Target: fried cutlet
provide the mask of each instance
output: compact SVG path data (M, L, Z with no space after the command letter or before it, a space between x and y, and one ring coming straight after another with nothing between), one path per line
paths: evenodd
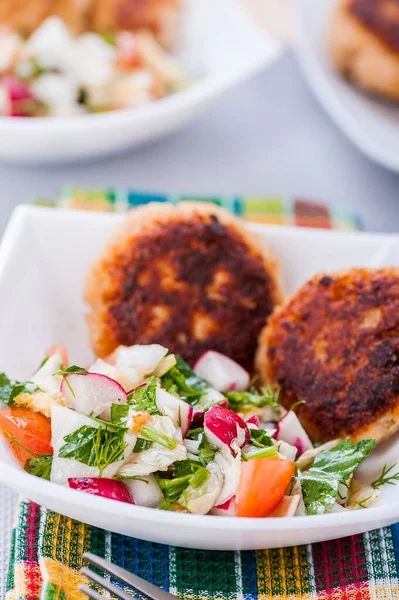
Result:
M6 25L22 34L29 35L40 26L43 21L50 16L55 15L63 19L67 26L76 32L80 32L87 27L87 12L88 4L87 0L0 0L0 25Z
M99 357L107 356L119 345L160 343L181 356L191 364L206 350L211 349L224 353L248 368L252 368L258 337L267 317L282 298L279 276L279 266L270 247L255 233L246 229L242 222L223 209L208 203L184 202L177 205L154 203L132 210L121 230L117 232L91 268L86 281L85 299L92 309L87 317L93 349Z
M318 442L349 436L354 440L372 438L380 441L387 438L399 429L399 269L389 268L376 270L356 269L325 275L317 275L296 292L288 301L273 314L261 334L256 359L256 366L263 380L268 379L281 387L281 401L288 410L295 402L304 402L296 408L297 414L313 441Z
M393 101L399 101L399 0L340 0L333 13L330 30L329 42L331 55L334 62L339 71L350 79L357 85L367 91Z

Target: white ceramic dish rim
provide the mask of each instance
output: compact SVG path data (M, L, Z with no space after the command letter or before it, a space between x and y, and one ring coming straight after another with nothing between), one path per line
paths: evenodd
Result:
M387 168L394 170L399 170L399 159L383 147L376 145L372 137L368 135L367 128L361 128L357 125L356 116L348 111L340 95L335 93L332 89L329 81L324 78L315 59L308 35L307 16L308 9L306 0L298 0L296 4L296 38L295 49L299 64L313 93L329 116L340 128L350 141L370 159ZM320 10L326 11L332 10L335 0L328 0L325 6L320 6Z
M392 520L393 523L398 517L398 503L393 503L345 513L333 513L325 515L279 518L245 518L187 514L164 511L119 502L117 505L118 519L134 519L151 525L162 524L171 527L187 525L199 532L205 527L222 532L266 532L315 530L329 527L351 525L355 520L358 531L372 528L373 522ZM36 497L47 498L43 503L49 505L58 501L76 508L93 510L105 515L115 513L116 501L93 496L38 478L23 471L17 464L13 465L7 464L0 457L0 481L11 487L16 487L28 497L30 492L34 491ZM54 209L38 208L21 205L15 209L0 247L0 282L7 268L9 252L25 218L33 211L54 211ZM353 233L300 228L299 235L321 235L326 236L340 234L348 238L399 240L396 234ZM109 218L110 214L98 213L82 213L82 218ZM63 209L57 209L58 216L72 211ZM293 229L290 227L275 226L281 229ZM256 225L253 229L262 229Z

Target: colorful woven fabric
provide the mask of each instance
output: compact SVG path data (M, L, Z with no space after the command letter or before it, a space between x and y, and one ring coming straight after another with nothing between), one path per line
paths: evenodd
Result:
M90 551L116 563L163 588L189 600L399 600L399 527L396 525L365 534L328 542L284 549L237 552L207 552L164 546L108 532L71 520L28 501L20 501L15 522L9 569L7 600L84 600L85 596L76 589L83 580L78 571L82 565L82 552ZM248 220L260 222L356 230L360 228L360 222L356 217L303 200L291 200L279 198L189 198L214 202L226 207ZM149 201L180 201L184 197L172 198L149 194L100 190L66 189L55 202L39 202L46 205L121 212Z
M211 202L224 207L245 220L255 222L282 225L291 225L346 230L357 230L362 228L359 218L354 215L339 209L326 207L325 205L300 198L293 199L280 197L207 197L183 195L179 196L170 196L126 190L115 190L107 189L89 190L82 188L69 187L64 189L56 200L38 200L37 204L41 205L80 209L95 211L124 212L132 208L152 201L177 203L184 200L193 200Z
M6 600L83 600L87 598L77 590L77 585L85 580L79 573L82 562L81 556L84 551L91 551L131 571L162 588L188 600L393 600L399 599L398 571L399 567L399 530L398 525L334 541L285 549L237 552L220 552L198 551L165 546L122 536L76 522L28 501L23 501L19 504L13 539L13 546Z

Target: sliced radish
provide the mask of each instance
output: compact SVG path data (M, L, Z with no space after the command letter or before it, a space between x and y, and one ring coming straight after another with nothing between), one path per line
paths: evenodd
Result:
M227 447L232 448L233 443L240 448L246 445L250 437L249 429L241 417L233 411L219 405L211 407L205 414L204 419L204 428L206 436L209 442L221 450Z
M274 510L267 517L279 517L277 518L286 517L291 517L295 516L299 503L301 498L300 495L295 495L291 496L284 496L280 502Z
M156 508L161 505L164 500L163 494L153 474L135 479L125 479L124 483L128 489L132 497L135 504L141 506Z
M106 478L94 478L84 477L82 478L69 478L68 483L70 488L85 492L94 495L126 503L134 504L134 502L129 491L128 487L121 482L117 480Z
M128 347L120 346L115 353L115 363L117 367L124 366L133 368L138 370L145 375L151 374L156 368L162 359L166 356L168 349L158 344L153 344L151 345L135 345Z
M127 394L120 384L107 376L95 373L84 374L74 373L65 376L62 381L61 386L61 391L68 400L70 405L77 411L89 415L97 416L101 414L102 418L109 419L111 404L125 404L127 400Z
M245 423L255 425L256 428L260 428L260 420L258 415L253 415L247 419Z
M212 406L218 404L223 405L227 407L228 406L228 402L225 397L222 393L215 389L210 387L211 388L206 389L195 408L200 411L201 410L206 411Z
M60 390L60 377L53 374L57 372L63 367L63 360L61 355L58 351L51 355L31 378L31 380L42 392L54 392Z
M213 507L211 511L211 514L217 516L235 516L236 512L236 507L235 498L231 498L222 504Z
M222 354L215 351L207 351L199 358L194 367L194 371L203 379L209 383L217 390L224 393L228 391L243 391L247 389L250 383L250 377L247 371L232 359Z
M306 432L302 426L296 415L293 411L288 411L277 424L277 428L275 438L280 441L284 441L291 445L296 447L299 455L300 455L306 451L314 448Z
M21 110L19 103L25 101L34 99L34 95L26 85L15 78L10 76L4 76L1 80L1 84L6 92L9 100L9 116L23 117L27 116L25 112Z
M156 393L156 403L158 408L162 414L170 417L175 425L181 428L183 438L185 437L191 425L193 413L193 407L184 401L161 388L157 388Z

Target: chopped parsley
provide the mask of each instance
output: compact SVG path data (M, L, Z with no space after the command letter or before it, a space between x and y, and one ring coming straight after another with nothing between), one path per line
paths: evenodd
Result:
M274 443L272 439L265 429L250 429L250 437L249 444L254 446L258 448L265 448L274 446Z
M79 429L64 437L65 444L61 448L59 452L59 457L75 460L91 467L97 467L99 471L100 478L104 470L111 464L120 460L123 460L126 444L123 430L113 431L103 427L96 428L85 425Z
M201 397L210 386L196 374L182 358L176 355L176 365L171 368L161 379L161 386L167 391L179 397L188 403L194 405L198 403Z
M53 457L52 455L48 455L37 458L33 458L28 460L24 468L27 472L38 477L48 480L50 479Z
M176 462L174 466L173 478L167 477L162 477L160 474L156 475L157 481L164 495L165 500L159 508L164 509L169 508L172 503L176 502L189 486L198 489L205 483L209 476L208 470L198 462L190 459Z
M219 449L209 443L207 439L205 434L203 434L199 446L199 460L201 464L205 466L214 460L215 456Z
M156 402L157 376L152 376L148 381L146 385L141 386L137 388L129 395L127 400L128 404L136 412L145 411L152 415L160 415L161 413L158 408Z
M307 514L324 514L326 510L330 509L336 500L340 483L348 481L349 477L355 470L363 459L367 457L375 445L375 439L363 440L353 444L348 437L334 447L328 450L321 452L315 459L312 466L306 471L300 474L300 478L305 506Z
M261 408L267 406L269 406L274 409L279 409L279 404L278 400L279 394L279 390L275 391L269 385L262 388L260 393L253 387L250 391L242 392L237 392L231 391L226 393L226 397L229 403L229 408L237 412L244 407L253 406Z
M150 448L151 447L153 442L149 440L138 438L134 447L133 452L135 453L139 453Z
M5 373L0 373L0 405L10 405L14 403L14 398L20 394L25 393L31 393L32 389L27 387L29 385L33 385L28 382L21 382L14 380L9 379Z

